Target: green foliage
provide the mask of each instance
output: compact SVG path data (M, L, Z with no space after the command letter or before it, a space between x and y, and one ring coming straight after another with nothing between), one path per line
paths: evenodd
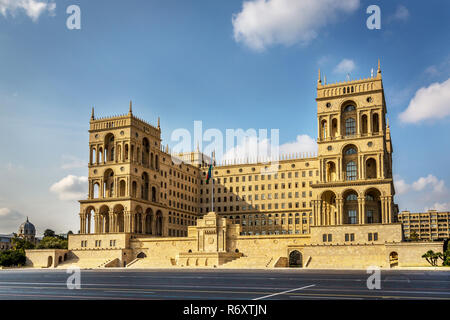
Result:
M419 239L419 238L418 234L414 231L412 231L412 233L410 235L410 240L413 241L418 241Z
M68 247L68 241L64 239L62 239L58 237L52 236L54 237L49 236L45 236L40 242L37 247L37 249L67 249Z
M25 264L26 260L25 252L22 248L17 250L7 250L0 252L0 265L3 266L7 267L14 266L21 266Z
M444 253L443 262L443 266L450 266L450 245L448 248L447 246L447 250Z
M444 255L443 254L439 252L436 253L432 250L428 250L423 256L422 254L422 258L423 258L433 266L437 266L438 259L444 260L445 261Z
M12 245L15 250L19 250L34 249L35 247L35 245L27 240L16 236L13 238L12 239Z
M44 232L44 237L55 237L55 233L54 231L50 229L46 229Z

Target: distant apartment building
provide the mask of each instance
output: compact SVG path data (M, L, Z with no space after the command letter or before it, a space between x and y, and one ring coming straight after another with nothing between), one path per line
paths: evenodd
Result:
M12 234L7 234L9 235L1 234L0 237L0 251L8 250L11 249L12 245L12 241L10 240L15 236Z
M448 239L450 235L450 225L449 221L450 217L450 212L438 212L435 210L429 210L428 212L422 213L412 213L408 211L403 211L398 214L398 220L403 224L403 231L405 239L429 240Z

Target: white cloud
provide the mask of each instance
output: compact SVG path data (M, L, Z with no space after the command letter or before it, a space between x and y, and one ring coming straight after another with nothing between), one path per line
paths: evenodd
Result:
M355 68L356 66L353 60L349 59L344 59L335 67L334 72L337 73L344 73L346 74L352 72Z
M252 49L257 51L261 51L270 46L278 44L289 46L298 43L306 45L318 36L319 30L328 24L336 21L338 16L342 13L353 13L359 6L360 0L342 0L338 1L332 0L252 0L243 2L242 11L232 16L232 20L235 41L243 43Z
M277 155L288 155L300 153L317 153L317 144L314 139L307 135L298 135L295 141L286 143L278 146L278 151L275 155L270 152L277 152L277 151L271 148L271 143L270 139L259 139L254 136L247 137L241 141L239 145L227 151L221 159L228 162L235 160L240 162L245 161L254 162L256 159L267 158L277 159Z
M440 203L436 202L436 204L435 202L431 208L426 208L426 210L430 209L440 211L450 211L450 202L446 203Z
M432 187L434 192L443 192L445 189L445 184L443 180L438 180L434 175L430 174L426 177L422 177L420 178L412 184L412 188L417 191L421 191L422 190L426 188L424 187L430 186Z
M401 5L399 5L393 17L394 20L404 21L408 20L408 19L410 15L409 11L405 6Z
M434 83L427 87L423 87L418 90L413 98L410 102L406 110L399 115L400 120L405 123L417 123L424 120L435 119L440 119L450 115L450 78L442 83Z
M69 175L55 183L50 187L50 191L58 195L60 200L78 200L86 198L87 194L88 184L88 178L83 176L77 177L79 176Z
M404 181L406 180L400 179L394 179L394 181L395 189L398 195L407 193L410 189L410 186Z
M68 155L63 155L62 158L64 163L62 164L61 168L66 170L67 169L82 168L87 167L87 162L82 159L78 158L74 156Z
M444 180L440 180L432 174L427 175L429 176L419 178L410 185L400 178L397 175L394 180L396 190L398 194L404 194L412 190L417 191L421 191L426 188L431 187L433 192L438 193L442 193L446 191L445 184Z
M35 22L39 19L40 15L47 11L49 15L54 16L56 8L56 3L46 0L0 0L0 12L5 18L9 14L14 17L17 11L22 11Z

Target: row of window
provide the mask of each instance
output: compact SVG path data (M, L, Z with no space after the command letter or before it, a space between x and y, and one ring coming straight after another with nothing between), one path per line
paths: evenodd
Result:
M347 233L344 235L346 243L347 242L351 242L355 241L355 234L353 233ZM378 233L376 232L372 233L368 233L368 241L378 241ZM323 234L322 237L322 241L325 242L332 242L332 234Z
M215 183L216 183L220 184L222 180L224 184L225 182L233 183L233 179L234 177L234 182L239 183L241 178L241 182L246 182L246 178L248 182L256 181L261 180L265 180L265 177L267 177L267 180L271 180L273 175L273 179L279 179L279 175L278 173L274 173L272 174L251 175L245 176L228 177L218 178L214 179ZM299 171L294 171L296 172L287 172L287 178L293 178L293 175L295 178L299 178ZM282 172L280 175L281 179L285 179L286 177L286 173ZM308 174L309 177L313 177L313 171L309 169ZM307 175L306 171L302 171L302 177L306 177ZM316 176L318 176L320 171L316 170ZM203 175L207 174L204 171Z

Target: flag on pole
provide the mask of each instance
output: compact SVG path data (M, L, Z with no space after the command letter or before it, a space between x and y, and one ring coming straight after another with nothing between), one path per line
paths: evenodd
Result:
M208 172L206 178L206 179L207 184L212 176L212 167L213 169L212 163L209 167Z

